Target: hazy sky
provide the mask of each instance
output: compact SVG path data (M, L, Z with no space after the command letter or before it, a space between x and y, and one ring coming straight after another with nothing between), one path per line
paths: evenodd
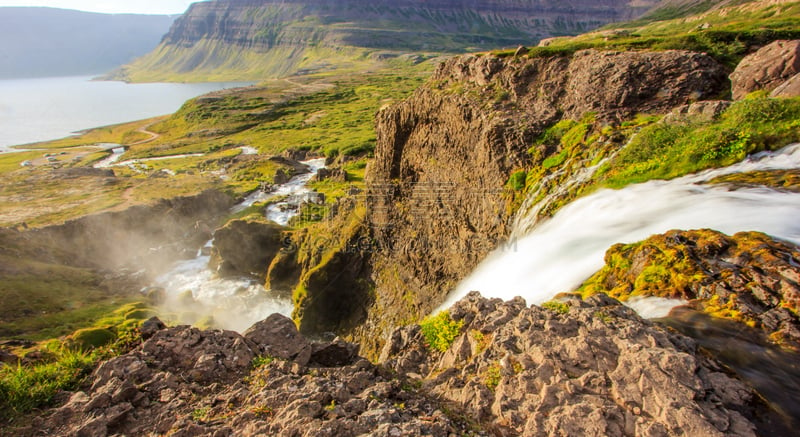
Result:
M150 14L182 14L190 4L199 0L0 0L0 7L7 6L42 6L67 9L74 9L86 11L108 13L127 13Z

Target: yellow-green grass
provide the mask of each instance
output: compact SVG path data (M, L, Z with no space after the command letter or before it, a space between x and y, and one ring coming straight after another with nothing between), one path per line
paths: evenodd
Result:
M643 128L627 147L598 171L597 180L603 185L614 188L654 179L670 179L709 168L723 167L742 160L746 155L765 150L774 150L800 140L800 98L784 99L773 99L757 95L751 98L736 102L715 121L690 121L686 123L655 123Z
M235 94L227 93L213 99L203 98L189 101L172 117L154 125L149 129L162 135L158 140L133 147L128 156L135 157L158 156L187 153L203 153L243 145L254 147L262 153L275 154L288 149L312 150L327 155L367 153L373 149L375 138L373 123L374 114L380 107L403 98L421 83L430 71L422 69L399 73L377 72L351 78L307 78L302 87L287 91L285 87L246 90ZM313 87L321 82L337 82L326 87ZM311 87L310 92L304 92L303 87Z
M670 19L671 14L655 14L649 18L628 23L614 23L599 30L575 37L566 37L553 40L549 46L532 48L526 56L536 57L566 55L582 49L593 48L619 50L659 50L682 49L706 52L732 67L752 48L777 39L794 39L800 37L800 2L769 3L752 1L709 11L698 15ZM514 50L494 52L502 56L514 55Z
M41 158L43 153L39 151L31 151L29 152L20 152L0 154L0 174L3 174L16 171L22 169L21 165L23 162Z
M44 341L32 348L13 351L20 354L36 351L42 358L30 363L4 366L0 368L0 424L4 423L12 425L26 413L37 408L49 406L58 392L62 390L73 390L78 388L96 365L103 360L127 352L141 341L137 329L143 321L154 313L143 303L129 303L106 311L106 316L93 324L75 331L66 339Z
M136 131L164 117L154 117L156 118L135 121L89 129L77 135L55 140L29 144L19 147L25 149L56 149L104 143L128 144L148 138L150 136Z
M0 338L20 338L32 340L41 340L64 335L78 328L89 326L115 308L132 300L129 296L103 288L98 274L87 269L77 268L32 260L28 258L2 254L0 258L3 266L0 278L0 300L3 304L0 308Z

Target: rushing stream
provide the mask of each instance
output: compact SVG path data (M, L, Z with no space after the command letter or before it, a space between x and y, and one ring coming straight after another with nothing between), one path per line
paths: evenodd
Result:
M275 312L289 316L292 311L292 303L288 298L272 295L263 286L263 284L250 278L221 278L207 266L211 257L207 254L214 240L207 243L205 248L200 250L195 258L179 262L168 272L156 279L156 284L164 289L167 295L165 305L166 310L175 314L183 323L201 323L205 319L211 317L215 326L242 332L256 322L264 319ZM280 197L281 201L265 209L265 217L282 225L287 224L290 218L297 214L297 208L311 190L306 187L307 182L324 166L325 158L320 158L302 162L309 167L309 172L296 176L271 192L257 191L251 194L242 202L232 208L232 214L241 211L257 203Z
M800 144L794 144L774 153L760 153L730 167L706 171L669 181L652 181L616 190L602 190L568 204L548 220L538 222L534 214L541 208L534 204L527 216L517 217L515 233L518 237L494 252L453 291L441 308L446 308L472 290L478 290L485 296L509 299L520 294L530 304L541 304L561 292L573 290L604 265L604 252L615 243L632 243L672 229L711 228L730 234L742 231L761 231L778 238L800 244L800 194L763 187L733 189L729 186L705 183L716 177L727 174L767 170L794 169L800 167ZM760 429L768 435L789 435L800 426L800 362L797 354L783 351L765 341L762 333L735 322L712 318L683 307L677 308L683 301L651 297L631 300L626 303L646 318L655 318L696 339L698 343L758 391L773 411L755 419Z
M774 153L765 152L754 155L739 163L725 168L706 171L668 181L658 180L632 185L620 190L602 190L572 202L557 212L551 219L540 222L530 231L497 249L467 278L451 294L442 307L446 308L472 290L479 290L484 296L510 299L519 294L530 304L539 304L550 299L560 292L571 291L603 266L605 251L615 243L632 243L672 229L712 228L728 234L756 230L800 245L800 194L765 188L743 188L732 190L728 186L703 183L721 175L764 170L800 168L800 144L794 144ZM650 315L656 317L666 315L663 309Z

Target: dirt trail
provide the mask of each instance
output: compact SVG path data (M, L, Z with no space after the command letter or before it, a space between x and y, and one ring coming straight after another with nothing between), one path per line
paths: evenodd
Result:
M156 133L148 130L152 125L162 120L158 120L147 124L137 129L136 128L136 132L142 133L149 136L148 138L131 143L127 144L127 146L132 146L139 145L151 142L161 137L161 134Z

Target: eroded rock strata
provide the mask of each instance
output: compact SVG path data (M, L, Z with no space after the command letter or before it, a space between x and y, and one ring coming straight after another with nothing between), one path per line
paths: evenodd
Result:
M638 113L663 113L692 101L717 98L730 88L724 67L707 55L683 51L647 52L607 52L588 50L565 56L541 58L478 56L456 57L442 64L427 83L407 100L377 113L376 160L368 170L367 219L376 247L371 256L375 300L367 309L368 316L355 336L368 350L379 351L382 339L404 321L415 320L440 304L446 293L509 235L512 213L504 187L515 169L534 167L558 151L549 149L529 153L530 144L549 126L564 118L576 119L589 115L606 122L617 122Z
M396 331L384 350L381 364L375 365L357 355L357 347L339 340L317 343L302 337L289 319L274 314L241 335L230 331L203 331L186 326L165 328L155 319L146 323L142 331L147 340L132 352L106 362L93 372L84 390L72 394L62 406L35 420L30 428L18 430L20 435L92 435L160 433L197 436L254 435L424 435L444 436L471 431L478 435L557 435L581 433L616 436L666 434L705 435L754 435L758 428L751 419L764 411L754 391L729 375L716 361L699 353L693 340L642 320L633 311L606 297L570 301L558 310L527 306L521 298L508 302L483 299L474 292L451 309L453 320L463 323L460 334L444 353L430 351L416 324Z

